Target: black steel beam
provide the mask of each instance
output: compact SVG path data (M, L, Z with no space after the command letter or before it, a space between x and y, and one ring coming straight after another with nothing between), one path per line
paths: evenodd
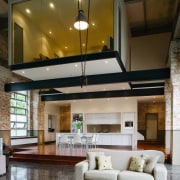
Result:
M108 84L115 83L127 82L140 81L147 81L158 80L169 79L170 77L170 70L169 68L165 68L163 69L157 69L147 70L135 71L118 73L114 73L97 75L91 75L87 76L88 81L88 85ZM33 81L14 83L9 83L5 84L4 89L6 92L13 91L29 90L38 89L56 88L80 86L81 84L80 80L80 76L77 77L65 78L52 79L46 80Z
M144 0L124 0L125 3L133 3L142 2Z
M152 87L164 87L165 83L163 82L159 82L155 83L150 83L136 84L131 84L131 88L134 89L135 88L139 88Z
M63 93L59 91L54 89L50 89L50 90L43 91L41 90L39 91L39 95L43 95L56 94L61 94Z
M47 95L41 96L41 100L44 101L54 101L67 100L84 99L104 98L122 97L142 96L162 95L164 94L164 88L152 88L148 89L144 89L128 90L123 90L111 91L95 92L79 93L67 94L51 95Z

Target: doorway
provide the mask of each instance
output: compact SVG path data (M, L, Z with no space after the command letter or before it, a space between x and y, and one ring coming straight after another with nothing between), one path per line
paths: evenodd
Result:
M23 28L16 23L14 23L14 64L18 64L23 63Z
M146 116L146 140L157 140L158 123L158 113L147 113Z

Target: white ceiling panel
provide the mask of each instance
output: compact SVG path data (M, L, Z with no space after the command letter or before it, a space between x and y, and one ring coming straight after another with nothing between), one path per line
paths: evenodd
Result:
M42 80L58 78L72 77L77 76L81 76L82 74L81 63L69 63L71 64L57 65L48 66L33 68L17 70L14 70L13 72L20 75L30 79L33 80ZM107 59L104 59L91 61L87 61L86 64L86 68L85 75L93 75L102 74L113 73L122 72L120 67L116 59L117 58L111 58Z

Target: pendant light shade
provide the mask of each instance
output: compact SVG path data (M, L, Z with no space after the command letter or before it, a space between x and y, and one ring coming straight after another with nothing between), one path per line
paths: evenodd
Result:
M83 10L79 10L78 12L78 16L77 16L74 24L74 28L78 30L86 30L87 29L89 25L86 18L84 14L84 11Z

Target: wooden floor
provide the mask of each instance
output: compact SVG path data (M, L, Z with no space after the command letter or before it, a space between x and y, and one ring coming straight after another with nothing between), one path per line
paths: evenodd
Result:
M77 148L77 147L72 149L68 148L60 148L55 145L55 143L50 143L52 144L38 145L34 146L22 147L14 148L13 154L10 158L11 161L24 161L37 162L41 162L43 161L49 163L47 162L62 164L74 164L86 158L86 149ZM169 150L164 148L165 147L156 143L148 142L139 142L136 150L149 149L159 150L165 153L165 157L167 161L169 157ZM132 149L127 147L111 146L107 146L105 147L99 147L101 148L105 148L123 150L130 150Z

